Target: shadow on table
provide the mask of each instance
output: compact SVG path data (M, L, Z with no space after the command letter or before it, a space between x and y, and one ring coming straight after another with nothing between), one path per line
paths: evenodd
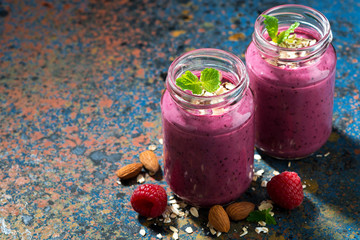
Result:
M358 219L360 211L358 203L360 189L358 185L360 178L358 172L360 168L360 155L356 155L355 150L360 148L360 144L356 142L334 129L329 141L317 152L311 156L301 160L291 161L291 167L288 160L278 160L262 154L262 160L258 163L262 167L268 166L263 179L271 179L273 169L280 172L287 171L294 171L298 173L302 180L306 184L304 201L302 205L291 211L274 206L275 218L278 224L274 226L268 226L270 235L280 239L345 239L359 228L359 223ZM183 232L187 226L191 226L193 230L204 229L204 236L212 237L207 226L208 209L200 208L198 219L190 215L186 218L175 218L169 223L160 222L155 219L149 220L139 215L139 222L155 235L159 233L167 237L171 237L172 233L169 227L181 228ZM265 189L260 186L261 180L252 183L250 187L237 201L250 201L259 206L260 202L269 198ZM243 226L249 226L249 232L247 236L250 239L260 239L261 235L256 234L254 229L257 225L244 220L236 222L232 221L230 233L226 235L230 239L239 239ZM189 210L190 205L185 209Z
M294 171L298 173L306 187L304 190L305 195L304 204L297 210L302 214L295 218L291 217L295 223L303 224L303 231L314 237L330 237L329 239L337 235L340 237L349 237L350 234L358 231L359 227L360 207L359 201L360 197L360 176L359 172L360 168L360 155L357 151L360 149L360 143L353 140L336 129L334 129L327 143L318 151L311 156L300 160L291 161L290 168L288 160L278 160L260 153L264 161L272 168L280 172L287 171ZM306 222L300 223L305 220Z

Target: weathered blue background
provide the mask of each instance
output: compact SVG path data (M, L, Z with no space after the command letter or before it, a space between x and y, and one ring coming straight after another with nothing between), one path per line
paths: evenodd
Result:
M235 53L243 59L245 50L250 42L256 17L265 9L291 1L187 1L144 0L62 1L0 1L0 230L0 239L140 239L139 229L144 225L148 233L143 239L154 239L159 232L168 237L172 235L167 224L154 225L154 221L147 221L136 214L129 204L130 195L137 185L134 181L124 186L117 185L115 171L121 166L138 160L138 153L146 149L149 144L157 144L156 154L161 157L162 147L157 140L161 138L160 101L167 69L173 59L188 50L206 47L219 48ZM254 233L255 225L242 221L233 224L229 233L221 235L219 239L237 239L244 225L249 226L248 239L360 239L360 188L359 184L360 142L359 58L360 46L360 2L351 0L339 1L301 1L301 3L323 12L331 22L338 59L333 133L325 146L315 155L290 164L268 158L256 162L255 169L266 169L265 180L269 180L274 169L279 171L288 170L296 171L307 184L304 203L294 211L274 210L278 225L269 227L269 235ZM200 219L191 218L181 219L174 224L180 228L180 238L204 239L211 236L206 226L207 211L202 209ZM258 181L242 198L258 203L268 197ZM162 184L171 193L163 180L148 178L146 182ZM183 230L190 225L196 231L191 235L186 234ZM316 157L328 153L328 157Z

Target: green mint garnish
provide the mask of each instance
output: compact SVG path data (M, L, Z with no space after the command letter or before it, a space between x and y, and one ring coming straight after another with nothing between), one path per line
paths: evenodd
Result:
M294 30L301 24L298 22L296 22L291 25L288 29L278 34L278 19L275 17L267 15L261 15L265 18L264 23L269 35L273 42L277 43L278 45L280 44L287 39L288 39L289 35L294 32Z
M278 19L275 17L270 16L266 15L262 15L265 19L264 21L266 29L267 29L269 35L274 42L276 42L275 40L277 39L278 31Z
M200 79L190 71L186 71L183 75L176 79L176 85L180 87L183 90L188 90L192 91L193 94L200 95L203 91L204 90L208 92L213 93L220 87L221 81L221 75L219 71L215 69L211 68L207 68L202 71L201 72Z
M271 208L267 209L262 211L256 210L250 213L246 220L250 222L254 222L265 221L267 225L276 225L276 222L273 216L270 215Z
M181 77L176 79L176 85L180 87L183 90L191 90L193 94L197 94L198 95L202 93L202 89L203 89L199 80L198 77L191 72L190 71L186 71Z

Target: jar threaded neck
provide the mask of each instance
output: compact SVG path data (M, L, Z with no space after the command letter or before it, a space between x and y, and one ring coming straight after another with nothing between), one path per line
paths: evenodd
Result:
M320 56L325 52L332 40L332 34L329 21L322 13L312 8L306 6L294 4L287 4L278 6L265 11L256 19L253 36L253 41L256 47L261 53L264 56L268 58L275 58L281 60L282 62L295 63L305 62L316 58ZM265 18L261 15L269 15L278 18L279 22L279 29L288 27L296 21L300 23L299 29L313 36L317 41L315 44L307 47L297 48L286 48L270 43L264 23ZM281 57L280 52L295 52L302 57L290 58L285 58Z
M243 94L248 87L249 81L244 63L236 56L223 50L208 48L202 48L204 49L199 49L188 52L175 59L169 68L166 83L167 88L175 102L184 108L191 109L207 109L221 107L228 105L241 98ZM213 68L219 71L224 75L229 77L235 86L235 88L223 94L214 96L205 96L195 95L181 89L176 84L176 79L187 71L196 72L201 71L206 68ZM194 102L201 103L203 104L194 104Z

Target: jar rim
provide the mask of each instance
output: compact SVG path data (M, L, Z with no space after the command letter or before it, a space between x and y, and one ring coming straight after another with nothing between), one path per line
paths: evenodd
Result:
M199 49L192 50L181 55L174 60L169 67L167 76L166 81L167 88L170 93L171 97L179 104L183 107L193 109L207 109L221 107L230 103L228 102L235 99L239 96L241 96L244 91L248 86L249 79L246 70L245 64L241 60L241 59L232 53L223 50L212 48L203 48ZM239 72L237 77L239 82L235 84L235 88L227 92L220 95L208 96L204 96L192 94L181 89L176 85L176 78L181 74L176 75L176 67L180 65L182 61L194 57L210 57L222 59L229 58L237 67ZM210 104L195 104L195 102L207 102ZM215 103L209 103L211 99L211 101Z
M306 60L310 59L319 54L323 54L332 40L332 34L330 24L327 18L322 13L317 10L307 6L296 4L285 4L270 8L259 15L256 20L254 27L253 40L258 49L259 49L266 55L272 57L279 57L278 53L281 51L287 52L300 51L304 51L310 53L306 56L293 59L281 58L282 61L287 62L294 62ZM291 15L291 10L303 10L303 13L295 13L298 17L303 19L307 16L314 19L323 27L323 31L320 33L318 28L316 32L320 34L320 38L316 42L316 43L310 46L299 48L291 48L281 47L277 45L273 44L265 37L264 32L262 28L263 23L265 19L262 15L277 16L283 14ZM283 10L285 9L289 11L283 12L276 12L279 10ZM302 26L301 22L299 26Z

